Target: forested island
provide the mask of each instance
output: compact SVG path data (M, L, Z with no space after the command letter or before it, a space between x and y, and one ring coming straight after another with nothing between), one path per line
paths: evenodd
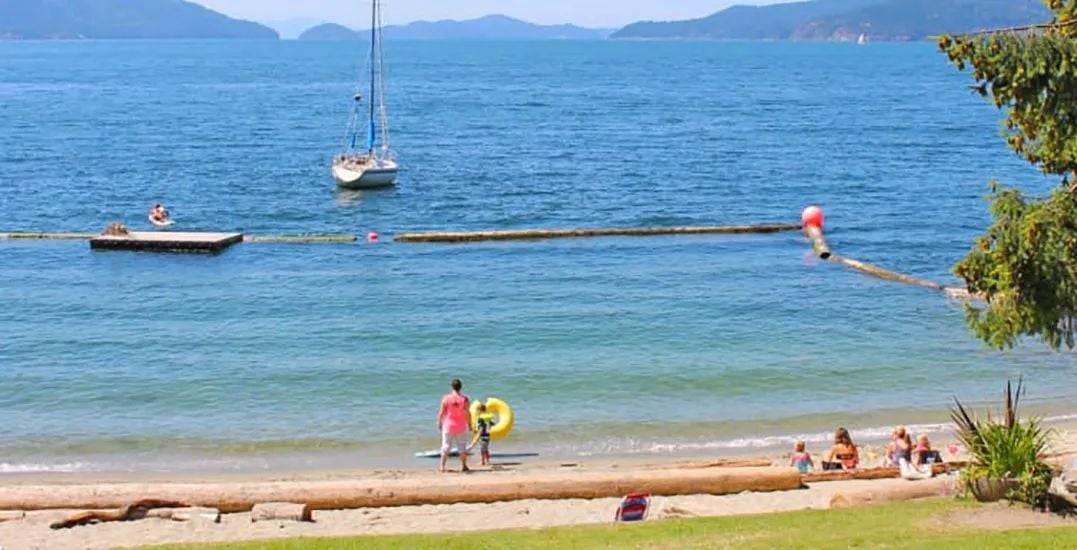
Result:
M1051 16L1041 0L816 0L761 6L734 6L702 18L680 21L634 23L612 34L614 39L821 40L855 40L862 34L871 40L886 41L922 40L945 33L960 33L1049 21Z
M277 32L261 24L231 18L195 3L182 0L0 0L0 39L231 39L278 39Z
M610 30L585 28L569 24L555 25L539 25L501 15L490 15L476 19L461 21L450 20L434 21L419 21L404 25L392 25L384 27L383 32L386 39L423 40L458 40L462 39L481 40L512 39L523 40L554 40L558 39L579 40L603 39L609 34ZM338 24L324 24L312 28L300 35L300 40L342 40L365 39L369 36L369 29L353 30Z

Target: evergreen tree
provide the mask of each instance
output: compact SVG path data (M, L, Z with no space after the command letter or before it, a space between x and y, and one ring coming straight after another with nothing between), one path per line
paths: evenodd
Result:
M1035 337L1057 350L1063 347L1073 349L1077 340L1077 144L1077 0L1043 0L1054 16L1052 23L957 37L943 36L938 44L960 71L969 69L975 82L973 89L1006 113L1004 134L1011 149L1060 182L1047 196L1033 197L1015 188L1004 188L993 181L991 204L994 222L976 241L972 250L953 270L966 281L969 290L984 297L987 303L967 305L967 321L978 337L996 348L1011 348L1023 337Z

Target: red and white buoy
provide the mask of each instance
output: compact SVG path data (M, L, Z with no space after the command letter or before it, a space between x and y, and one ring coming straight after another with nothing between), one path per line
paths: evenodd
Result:
M802 212L802 224L805 235L812 241L815 252L821 259L827 260L831 257L831 253L823 235L824 215L822 209L816 206L809 206Z
M367 235L367 241L370 243L377 243L380 241L380 237L378 233L376 232L369 232Z
M822 229L824 225L824 215L822 209L816 206L810 206L805 208L802 214L802 224L805 228L810 227L817 227Z

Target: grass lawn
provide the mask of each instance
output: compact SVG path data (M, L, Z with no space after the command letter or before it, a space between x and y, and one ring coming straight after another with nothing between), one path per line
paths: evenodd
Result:
M445 535L378 536L335 539L301 539L235 544L155 547L159 550L188 550L216 548L244 550L438 549L467 549L492 548L549 550L567 548L816 548L908 548L961 549L1006 548L1052 549L1077 548L1077 530L1075 526L1028 529L1017 523L1018 530L1002 530L1005 516L1022 514L1023 510L988 509L976 504L951 500L939 500L828 511L806 511L767 515L658 521L626 525L584 526L522 531L506 531ZM979 516L982 511L992 511L991 515Z

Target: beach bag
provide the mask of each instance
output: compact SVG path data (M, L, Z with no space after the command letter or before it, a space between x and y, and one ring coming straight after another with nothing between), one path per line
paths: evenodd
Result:
M651 497L651 493L634 493L625 496L617 510L615 517L615 522L632 522L645 520L648 515Z

